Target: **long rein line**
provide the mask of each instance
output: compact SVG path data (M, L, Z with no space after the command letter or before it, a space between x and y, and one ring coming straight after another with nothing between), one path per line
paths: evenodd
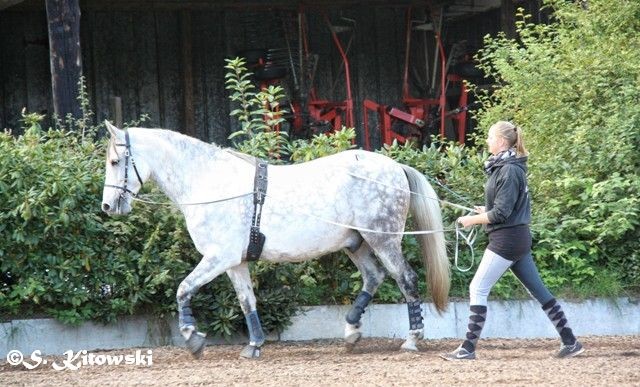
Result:
M477 228L473 227L466 235L461 229L458 222L455 222L455 229L447 229L426 231L404 232L391 232L369 231L386 234L397 234L410 235L429 234L439 232L444 232L455 231L456 238L454 260L455 267L461 272L467 272L472 269L475 259L474 245L477 235ZM350 172L346 172L350 175L354 177L405 192L431 200L435 200L452 207L464 210L470 213L476 212L474 209L439 198L434 198L414 191L401 188ZM460 239L464 240L471 253L471 264L466 268L461 268L458 263L459 257L459 251ZM437 184L449 192L469 203L469 200L460 195L436 180L435 181ZM346 225L336 224L337 225L357 229Z
M474 243L478 234L475 226L466 235L457 221L454 228L445 228L438 230L401 231L380 231L337 222L333 221L303 210L296 208L295 211L301 214L321 221L325 223L357 231L388 235L422 235L448 232L455 231L456 238L455 242L454 265L461 272L467 272L473 268L475 261ZM471 254L470 265L466 268L461 268L458 262L459 258L460 242L461 238L469 248ZM278 200L278 197L268 193L264 195ZM419 193L408 191L413 194L428 197ZM466 209L466 207L456 205L452 202L451 204L460 208ZM397 189L405 191L406 190L395 187Z
M441 202L443 204L470 212L475 212L475 210L471 208L442 199L432 197L416 192L406 189L397 187L390 184L384 183L374 179L364 176L359 175L351 172L347 172L347 174L360 179L372 182L377 184L412 194L412 195L421 196L427 199ZM462 197L461 195L457 194L457 196ZM448 191L453 192L449 188ZM465 199L465 201L469 201Z
M440 233L455 231L456 239L455 246L454 263L457 269L462 272L467 272L473 267L475 260L475 255L473 246L478 233L475 227L465 235L457 222L455 222L455 228L445 228L438 230L398 231L380 231L337 222L324 218L303 210L296 209L297 212L329 224L362 232L366 232L389 235L422 235ZM171 206L171 205L186 206L202 205L213 204L233 200L252 195L256 192L253 191L242 194L233 196L209 201L185 203L162 202L143 199L136 196L132 196L133 200L147 204ZM424 197L430 200L435 200L455 208L462 209L469 212L475 212L474 209L441 199L430 197L423 194L388 184L363 176L348 172L348 174L354 177L415 195ZM460 239L462 239L469 248L471 252L471 262L468 268L461 268L458 263ZM272 197L277 199L277 197L271 194L266 194L267 197Z
M248 196L253 195L255 191L249 192L233 196L214 200L199 202L182 203L166 202L162 202L145 199L142 199L137 196L132 196L132 200L148 204L168 206L176 205L181 206L188 206L205 205L218 203L237 199Z

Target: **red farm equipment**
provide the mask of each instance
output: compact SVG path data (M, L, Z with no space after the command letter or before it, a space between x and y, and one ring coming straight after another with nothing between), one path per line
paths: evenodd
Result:
M365 149L371 149L370 140L373 114L376 118L382 144L391 144L394 140L403 143L412 138L423 143L428 140L428 136L437 130L438 135L444 138L446 119L452 120L455 124L456 138L460 143L464 143L466 133L468 92L461 77L454 74L448 74L449 62L446 57L441 37L442 11L439 15L431 14L431 23L426 20L412 20L412 7L406 10L406 44L402 94L402 108L377 103L369 99L363 100L363 122L365 142ZM434 63L431 77L431 97L416 98L411 95L409 77L411 58L411 51L412 35L414 31L421 31L426 35L426 31L432 31L435 38L435 46ZM447 111L447 88L454 85L460 87L460 94L457 103L457 108ZM427 55L426 38L425 39L425 75L429 76Z
M286 48L261 50L244 50L237 54L246 58L248 64L261 88L276 84L281 84L281 80L290 74L292 83L291 96L285 116L289 124L289 131L297 136L308 137L313 134L338 131L344 127L355 127L354 108L351 85L351 77L348 53L354 38L355 21L344 17L340 18L341 25L332 24L327 14L322 11L318 14L326 25L332 41L341 61L338 74L328 94L333 94L338 84L343 83L344 90L334 94L344 95L344 98L335 99L323 98L314 85L318 58L318 54L312 54L309 45L308 29L305 10L301 7L295 15L291 13L281 15L282 30Z

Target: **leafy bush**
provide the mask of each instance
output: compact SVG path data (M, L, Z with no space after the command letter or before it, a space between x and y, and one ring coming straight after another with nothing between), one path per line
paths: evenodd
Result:
M45 312L53 315L67 322L77 322L94 316L109 321L116 315L134 310L135 298L147 298L148 284L132 270L133 260L118 260L117 257L141 253L128 251L127 239L137 231L136 219L130 224L123 224L102 217L98 211L102 182L98 170L102 168L103 159L99 144L80 141L78 136L70 132L51 130L43 133L32 116L26 115L25 120L31 122L24 135L17 138L5 133L0 136L0 174L7 177L0 191L0 233L2 263L0 268L5 278L2 289L2 302L9 307L3 310L10 314L30 315ZM148 276L147 281L158 280L153 276ZM114 236L110 235L109 228L114 229Z
M0 228L0 307L4 318L50 315L66 323L78 323L91 319L107 322L116 320L118 316L141 312L150 312L157 315L175 314L175 294L177 287L200 259L187 233L182 215L174 209L140 204L126 217L108 217L99 210L103 180L105 142L90 140L96 128L82 132L60 129L44 131L39 127L40 116L27 113L24 117L26 128L24 136L15 137L8 133L0 134ZM229 280L218 279L201 290L194 300L202 317L200 321L210 333L227 335L243 328L245 322ZM282 274L278 268L262 268L258 267L253 273L266 330L280 330L287 324L298 299L294 289L288 289L272 277ZM231 325L226 322L236 316Z

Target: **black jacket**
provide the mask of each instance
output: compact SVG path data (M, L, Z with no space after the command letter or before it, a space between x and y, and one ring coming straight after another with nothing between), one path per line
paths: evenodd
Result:
M486 225L486 230L488 234L499 229L521 225L529 225L531 218L530 196L529 197L526 173L527 173L527 157L511 157L506 159L497 161L491 168L489 172L490 174L485 186L485 203L487 214L490 224Z

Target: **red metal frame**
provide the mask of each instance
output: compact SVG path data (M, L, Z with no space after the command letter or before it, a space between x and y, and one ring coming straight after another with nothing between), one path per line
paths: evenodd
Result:
M329 27L334 44L338 51L342 60L345 71L345 85L346 99L342 101L331 101L318 98L314 87L312 87L309 93L308 109L310 117L317 122L329 122L333 131L337 131L341 130L343 126L350 127L355 127L354 116L354 108L352 96L350 67L348 58L340 40L335 32L332 28L328 17L325 12L323 16L325 21ZM305 54L309 56L308 42L306 34L306 29L302 27L301 31ZM295 120L301 127L302 119Z
M449 83L459 83L461 88L461 94L458 103L458 107L444 116L448 116L456 122L456 126L459 143L464 144L466 135L466 134L468 95L468 90L462 77L454 74L449 74L447 77ZM441 119L441 125L445 120Z
M405 112L397 108L380 104L366 98L363 103L363 124L365 141L364 148L371 151L370 141L369 118L370 111L378 115L378 126L381 132L382 142L385 144L392 144L394 140L404 144L409 138L419 138L420 134L417 129L412 136L404 136L392 130L392 124L394 119L403 121L420 128L424 126L425 122L414 115Z
M412 25L411 24L411 7L408 7L406 14L406 45L404 69L403 80L403 85L402 102L409 111L411 115L419 117L425 122L426 116L432 106L439 106L440 112L444 112L446 104L445 93L441 92L440 99L433 98L421 99L411 97L409 90L409 70ZM446 60L444 51L439 34L435 34L440 56L441 69L445 68ZM444 69L441 72L441 90L444 90L445 84L445 76ZM444 137L444 124L441 122L440 135Z
M368 99L363 102L363 123L365 139L365 149L370 150L370 141L369 116L370 112L378 113L378 123L381 133L381 138L384 144L390 144L395 140L401 143L406 142L407 137L392 131L393 120L399 120L408 124L418 132L425 124L428 119L428 114L432 107L437 106L440 114L439 135L445 138L445 118L449 117L455 121L459 142L464 144L466 133L466 107L468 99L468 91L463 83L462 78L456 75L446 74L446 57L440 34L435 33L440 62L440 93L438 98L413 98L409 91L409 71L411 36L411 6L406 11L406 47L402 94L402 103L408 111L406 112L394 107L385 106ZM451 112L446 113L446 89L447 82L452 83L461 82L461 95L457 105L460 107Z

